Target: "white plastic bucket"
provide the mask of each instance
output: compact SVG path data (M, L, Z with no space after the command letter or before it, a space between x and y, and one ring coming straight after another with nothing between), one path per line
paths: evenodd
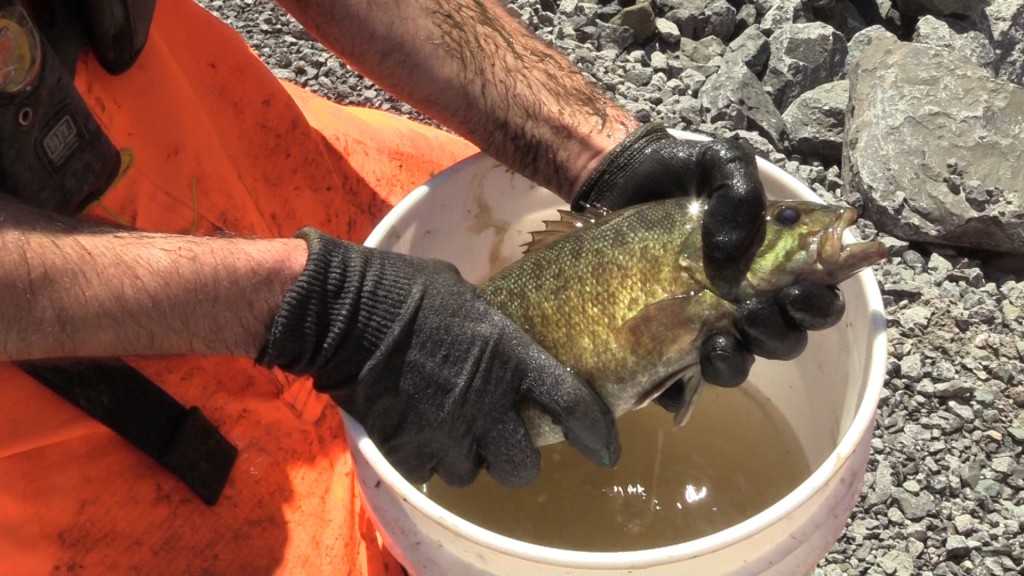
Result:
M872 272L864 271L842 285L848 305L845 317L836 327L812 334L806 352L794 362L755 361L751 378L788 419L810 460L812 472L796 489L762 512L734 526L699 539L660 548L622 552L586 552L551 548L512 539L476 526L439 506L400 476L385 459L357 422L345 416L362 493L386 545L413 575L457 574L606 575L610 572L650 575L772 574L789 575L810 573L840 535L859 495L886 364L885 320L880 294ZM479 282L520 256L522 244L564 203L550 192L535 185L485 155L476 155L446 170L410 194L385 217L366 241L366 245L452 261L469 281ZM770 197L818 199L809 189L772 164L759 159L760 174ZM682 138L700 138L691 134L679 133Z

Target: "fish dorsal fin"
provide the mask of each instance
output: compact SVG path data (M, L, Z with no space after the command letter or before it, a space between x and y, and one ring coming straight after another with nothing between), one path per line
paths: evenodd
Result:
M558 210L559 220L555 221L549 220L544 221L545 229L531 233L531 240L525 244L524 254L528 254L545 248L568 235L593 226L610 214L608 210L598 206L584 205L584 209L581 213L562 209Z

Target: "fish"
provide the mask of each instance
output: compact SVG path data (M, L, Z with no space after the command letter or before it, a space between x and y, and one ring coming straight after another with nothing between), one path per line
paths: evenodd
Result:
M771 293L801 281L833 286L888 256L881 241L843 243L843 232L858 219L854 209L808 201L770 200L766 206L764 239L748 264L745 275L718 290L704 272L701 224L706 202L686 197L649 202L611 212L590 206L581 214L561 209L559 220L545 222L545 229L534 232L521 258L501 270L477 288L479 296L518 325L553 356L593 388L616 416L643 407L680 378L684 383L683 404L674 417L675 426L684 424L704 383L700 375L699 347L704 338L716 332L736 333L733 323L736 305L749 297ZM525 403L520 413L537 447L564 440L561 429L535 405Z

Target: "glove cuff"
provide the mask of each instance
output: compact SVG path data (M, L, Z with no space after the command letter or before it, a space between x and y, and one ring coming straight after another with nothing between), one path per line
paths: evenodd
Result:
M587 178L575 196L571 204L571 210L580 212L588 205L603 205L616 194L620 178L631 171L635 165L643 159L650 147L657 142L669 139L675 139L661 122L651 122L640 126L625 139L613 148Z
M414 291L413 274L407 273L401 260L379 262L384 253L334 238L313 228L305 228L294 234L307 242L309 255L303 272L285 296L275 317L268 337L255 361L264 367L277 367L294 374L312 374L318 391L332 393L355 381L361 370L382 344L398 321L405 315L410 293ZM330 374L322 378L316 378L328 365Z

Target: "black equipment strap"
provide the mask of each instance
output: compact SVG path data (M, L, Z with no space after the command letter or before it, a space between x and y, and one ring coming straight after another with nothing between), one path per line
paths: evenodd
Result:
M99 361L35 361L18 363L19 367L62 397L105 425L180 479L207 505L213 506L221 495L237 456L237 450L196 407L186 408L157 385L124 361L119 359Z

